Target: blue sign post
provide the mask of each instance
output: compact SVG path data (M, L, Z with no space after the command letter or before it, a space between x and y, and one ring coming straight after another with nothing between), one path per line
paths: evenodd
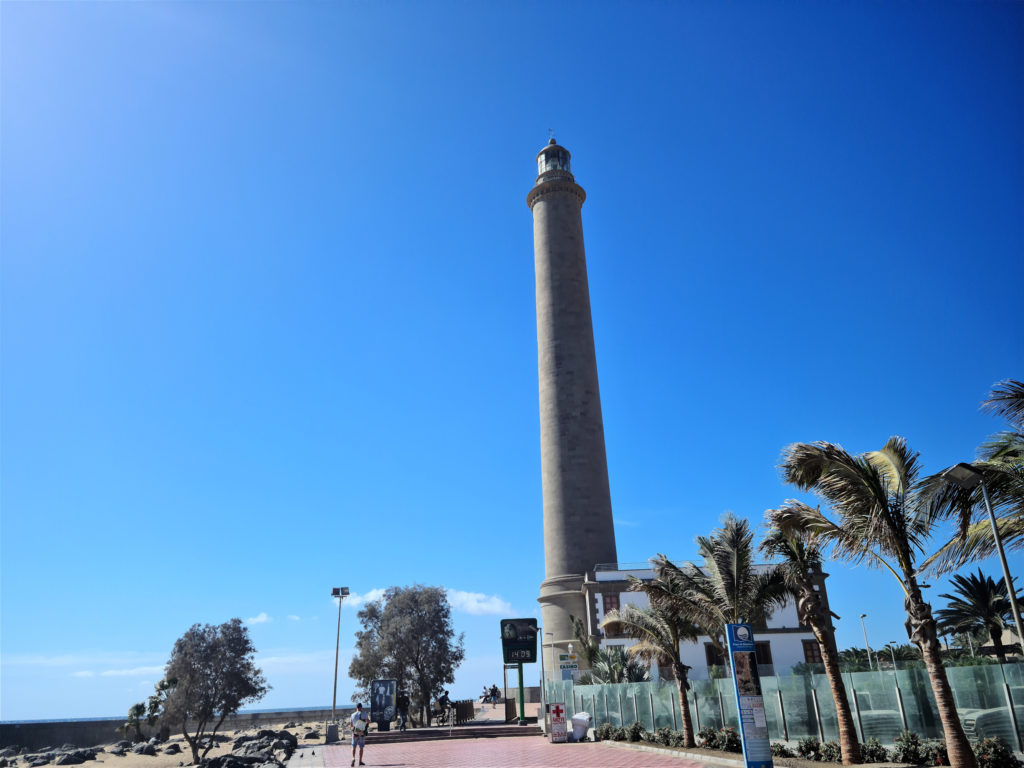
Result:
M758 670L753 631L750 624L726 624L727 642L733 677L739 720L741 741L746 768L773 768L766 716Z

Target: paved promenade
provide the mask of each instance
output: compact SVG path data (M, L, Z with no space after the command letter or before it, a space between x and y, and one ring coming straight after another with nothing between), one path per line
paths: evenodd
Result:
M369 738L363 758L367 766L381 768L702 768L704 764L674 757L616 748L596 743L564 744L551 744L543 737L466 739L438 742L409 742L373 745ZM317 756L323 755L323 768L348 768L351 760L351 746L339 744L317 749ZM318 766L297 766L294 757L288 768L318 768Z

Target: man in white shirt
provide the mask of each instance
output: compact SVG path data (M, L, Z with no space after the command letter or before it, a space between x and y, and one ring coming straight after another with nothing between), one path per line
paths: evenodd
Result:
M357 745L359 750L358 757L360 766L365 765L363 761L363 752L365 744L365 736L368 726L368 717L364 711L361 703L356 703L356 711L350 716L350 721L352 729L352 757L351 766L355 766L356 762L356 751Z

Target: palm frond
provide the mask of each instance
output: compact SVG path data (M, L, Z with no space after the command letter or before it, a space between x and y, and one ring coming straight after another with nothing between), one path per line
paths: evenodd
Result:
M981 405L982 409L996 414L1002 417L1019 431L1024 432L1024 382L1008 379L995 384L987 399Z
M971 524L963 536L954 536L920 566L919 574L940 575L956 570L964 564L985 558L995 553L996 549L990 521L986 519ZM1020 516L997 518L997 523L1005 550L1010 551L1024 549L1024 515Z

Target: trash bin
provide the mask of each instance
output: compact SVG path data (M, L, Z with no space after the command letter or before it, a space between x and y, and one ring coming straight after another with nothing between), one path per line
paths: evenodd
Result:
M580 712L572 716L573 741L580 741L586 738L588 729L591 721L591 716L585 712Z

